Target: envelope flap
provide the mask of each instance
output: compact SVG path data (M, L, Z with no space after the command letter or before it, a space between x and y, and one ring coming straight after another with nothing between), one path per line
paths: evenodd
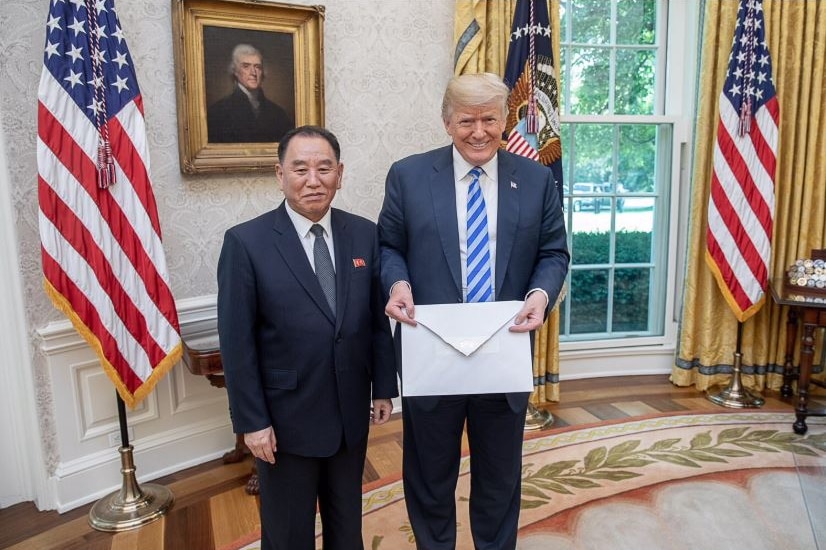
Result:
M522 307L523 302L515 301L470 303L458 305L454 304L416 305L415 316L418 323L436 335L447 344L466 356L470 356L502 328L510 323Z

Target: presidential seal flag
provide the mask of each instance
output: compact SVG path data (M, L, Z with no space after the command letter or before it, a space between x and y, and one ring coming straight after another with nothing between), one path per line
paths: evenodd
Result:
M771 60L766 42L762 0L741 0L726 78L719 99L720 116L713 159L713 170L708 215L706 262L712 272L725 299L739 321L743 322L757 312L764 302L769 279L775 199L774 184L778 145L779 106L773 83Z
M511 90L508 103L509 110L505 136L507 141L506 150L533 159L552 168L562 200L562 175L558 87L552 49L551 30L546 0L518 0L515 9L510 37L504 81Z
M47 19L43 65L38 92L38 137L37 146L39 221L45 290L57 308L64 312L95 352L124 402L132 407L145 398L160 378L179 360L182 350L177 313L169 282L156 206L150 180L149 159L142 103L133 65L112 0L52 0Z

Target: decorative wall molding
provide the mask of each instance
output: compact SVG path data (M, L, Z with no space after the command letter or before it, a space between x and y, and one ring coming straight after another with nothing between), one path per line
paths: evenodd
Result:
M86 441L119 430L119 423L114 390L111 382L95 358L85 362L71 366L70 371L75 403L80 405L76 419L78 433L80 441ZM154 391L129 414L129 425L133 430L135 426L158 418L157 398ZM108 393L112 399L98 399Z
M62 512L97 499L120 488L122 481L119 452L120 438L115 391L93 352L68 321L51 322L39 332L40 348L53 385L58 461L49 479L48 494L41 500L50 503L44 507ZM226 394L222 389L212 387L205 378L192 375L181 362L158 384L153 392L133 410L127 412L128 425L139 481L151 480L218 457L234 446L235 438L230 426ZM215 294L177 301L182 335L214 335L216 331L216 313Z
M187 426L158 436L132 441L136 474L139 484L221 457L234 444L234 436L226 423L221 421ZM61 513L94 501L121 488L120 456L115 447L72 461L60 464L57 471L50 477L50 488L54 504L52 508Z

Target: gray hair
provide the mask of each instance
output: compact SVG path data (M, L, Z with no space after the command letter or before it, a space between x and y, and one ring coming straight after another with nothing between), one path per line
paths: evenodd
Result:
M232 52L231 61L228 68L229 74L235 79L235 72L239 58L244 55L257 55L263 63L263 56L259 50L250 44L240 43L235 46Z
M497 102L501 105L503 117L507 116L508 109L507 104L509 89L497 74L487 73L466 74L455 76L449 81L444 94L442 105L442 115L443 121L448 122L453 113L454 109L458 106L466 107L483 105L488 103Z

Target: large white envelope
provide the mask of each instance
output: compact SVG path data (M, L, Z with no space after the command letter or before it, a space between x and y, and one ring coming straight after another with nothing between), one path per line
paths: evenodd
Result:
M416 328L404 324L402 331L402 395L409 396L496 393L511 392L529 392L533 390L532 363L529 334L508 331L524 302L516 301L426 305L415 305Z

